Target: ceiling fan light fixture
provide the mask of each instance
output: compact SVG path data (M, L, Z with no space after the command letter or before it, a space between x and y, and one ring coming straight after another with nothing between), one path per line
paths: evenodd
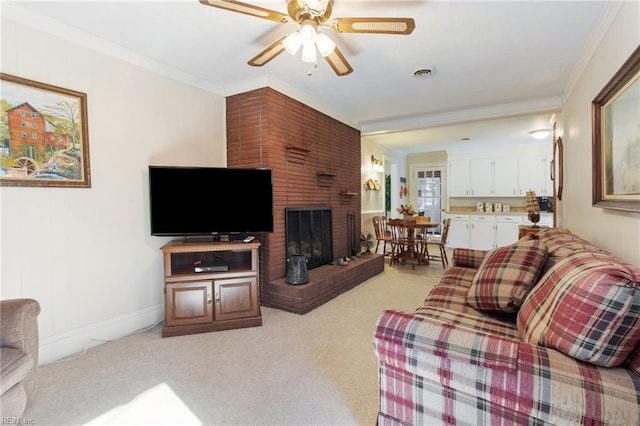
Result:
M295 32L290 34L284 39L282 43L285 49L289 54L294 55L298 52L302 44L302 38L299 32Z
M327 36L319 32L316 37L316 45L319 51L323 57L329 56L334 50L336 46L334 42Z
M311 44L315 43L317 35L317 31L316 26L308 22L314 22L312 21L305 21L302 25L299 31L303 45L307 43Z
M303 43L302 52L301 58L303 62L313 63L317 62L317 58L316 47L314 43Z
M308 12L314 16L320 16L324 14L326 10L330 0L306 0L306 4L305 7Z

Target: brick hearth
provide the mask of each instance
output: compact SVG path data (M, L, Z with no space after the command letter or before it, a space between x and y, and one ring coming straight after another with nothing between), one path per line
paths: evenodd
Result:
M271 296L268 303L263 303L267 306L273 307L300 314L306 313L370 278L384 271L384 255L374 254L354 258L346 266L338 265L325 265L309 271L309 283L302 285L291 285L286 283L286 278L277 279L266 284Z
M264 88L228 97L226 105L227 127L227 163L229 167L263 167L272 169L274 182L274 232L261 237L261 304L299 312L306 311L331 298L327 292L340 293L349 286L357 285L371 276L366 262L356 263L347 267L326 265L310 272L310 282L307 288L294 289L284 282L286 271L285 208L327 206L332 210L333 259L352 255L348 250L347 214L352 211L358 219L361 213L361 147L360 131L311 108L270 88ZM321 276L336 268L347 268L337 275L354 274L351 284L329 286ZM355 224L356 240L361 232L359 218ZM291 298L306 299L294 303ZM247 194L247 200L250 205L251 194ZM314 286L318 286L318 290L309 290Z

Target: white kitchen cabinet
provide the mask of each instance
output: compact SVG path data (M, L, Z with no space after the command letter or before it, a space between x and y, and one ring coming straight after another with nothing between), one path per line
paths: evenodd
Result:
M469 215L469 226L470 230L469 235L470 244L469 247L473 249L488 250L495 246L495 216L489 215Z
M447 176L449 188L449 196L454 197L524 197L529 189L535 191L537 196L553 196L553 187L551 178L552 143L541 143L512 146L472 152L466 151L454 151L449 154L449 175Z
M448 217L452 219L449 231L447 246L451 248L461 247L482 250L487 250L515 243L518 239L518 226L523 223L524 215L518 214L503 215L487 214L448 214Z
M489 159L472 159L469 163L469 195L477 197L489 196L493 196L493 160Z
M526 196L526 192L532 190L539 196L551 196L553 192L553 187L550 178L550 160L545 156L541 154L534 156L528 156L519 158L518 175L519 196Z
M522 216L518 215L496 215L495 234L495 247L500 247L509 245L515 243L518 239L519 230L518 227L522 222Z
M447 246L451 248L458 248L456 247L466 248L470 247L469 242L469 215L463 214L450 214L446 216L451 219L451 221L448 233Z
M493 191L492 196L518 196L517 192L518 186L518 159L513 157L506 158L496 158L493 162Z
M449 170L448 179L449 195L453 197L460 197L471 196L469 186L470 177L469 160L465 159L457 159L449 161Z

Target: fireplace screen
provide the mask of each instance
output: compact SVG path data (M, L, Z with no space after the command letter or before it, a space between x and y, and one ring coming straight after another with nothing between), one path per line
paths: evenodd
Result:
M310 269L329 263L333 260L332 251L332 213L331 208L286 208L286 252L287 259L294 255L303 254L308 261L307 268Z

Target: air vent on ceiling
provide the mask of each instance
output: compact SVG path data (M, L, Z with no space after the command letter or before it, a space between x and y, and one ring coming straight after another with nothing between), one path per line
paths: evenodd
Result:
M412 69L411 75L416 78L425 78L433 74L433 69L429 67L419 67L413 70Z

